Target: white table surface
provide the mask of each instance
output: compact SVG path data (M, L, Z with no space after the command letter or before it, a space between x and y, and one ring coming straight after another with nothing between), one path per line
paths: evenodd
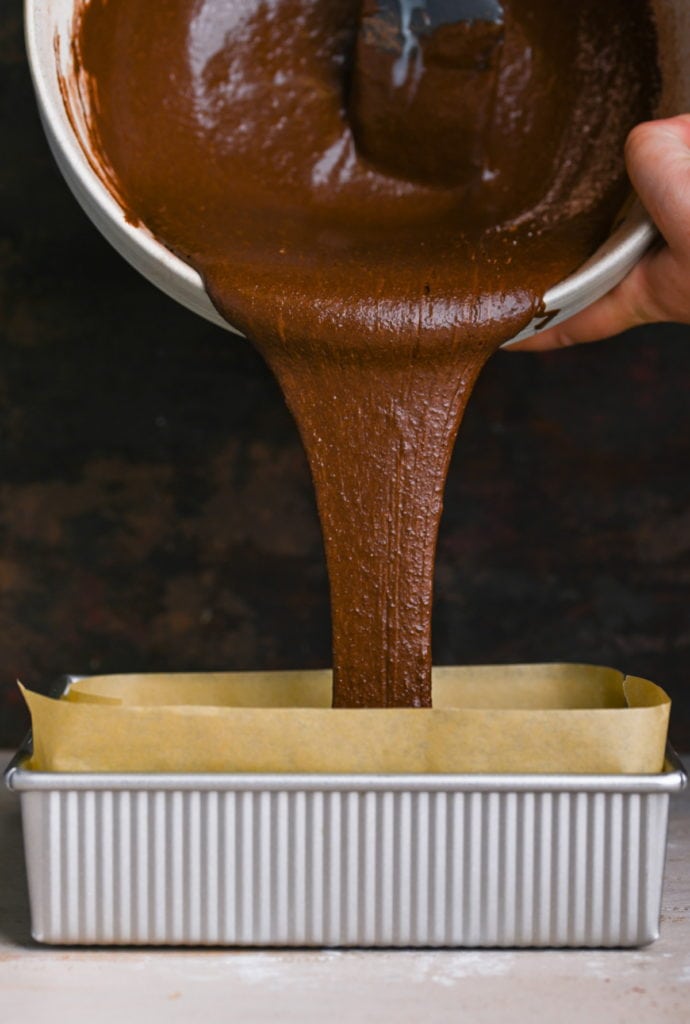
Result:
M369 1024L389 1021L401 1024L510 1022L548 1024L647 1024L690 1024L690 792L672 800L669 847L660 941L645 949L633 951L279 951L86 949L41 947L31 941L17 797L0 786L0 1023L52 1022L56 1024L149 1024L156 1022L213 1024L217 1022L303 1024Z

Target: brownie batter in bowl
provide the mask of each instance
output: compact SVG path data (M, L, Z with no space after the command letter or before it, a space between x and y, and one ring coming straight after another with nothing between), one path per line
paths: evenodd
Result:
M335 706L430 706L431 606L434 555L446 472L457 431L475 380L489 355L532 320L546 291L583 263L606 238L628 191L621 154L628 130L653 113L658 91L655 32L645 0L572 0L565 6L546 0L505 0L499 26L471 22L459 32L402 42L394 30L378 42L363 30L365 19L377 18L376 4L339 0L92 0L78 9L73 55L86 87L91 149L103 179L130 216L199 272L221 315L251 338L278 378L304 442L314 477L331 583Z

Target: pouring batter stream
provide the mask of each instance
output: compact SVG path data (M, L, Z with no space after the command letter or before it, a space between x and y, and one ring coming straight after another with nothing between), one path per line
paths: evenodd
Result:
M401 52L411 68L410 18L401 37L389 2L388 37L379 43L359 29L378 12L376 3L339 0L92 0L79 10L74 59L88 86L92 142L103 176L130 216L200 272L216 308L253 341L275 373L298 425L310 461L326 547L332 602L335 706L430 706L432 569L445 479L455 437L475 380L487 358L538 314L545 291L580 265L606 237L628 190L621 152L630 127L653 114L658 88L654 29L646 0L569 0L509 0L501 5L501 25L477 21L442 36L420 32L414 57L415 79L400 73Z

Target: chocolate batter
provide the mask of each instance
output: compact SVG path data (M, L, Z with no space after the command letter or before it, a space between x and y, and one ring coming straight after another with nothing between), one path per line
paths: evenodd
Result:
M517 63L524 60L525 40L516 22L507 35L512 54L506 53L506 18L511 16L496 0L363 0L349 110L358 149L384 172L422 183L455 186L481 176L486 158L500 64ZM458 20L458 9L479 15Z
M628 129L653 113L657 86L654 30L645 0L506 0L496 24L478 21L427 39L422 28L412 44L393 29L373 43L365 21L377 16L377 4L340 0L91 0L79 13L75 46L77 65L88 78L93 142L104 176L131 216L200 272L219 311L252 339L277 376L303 437L315 482L331 582L335 706L428 706L431 702L430 626L434 556L445 478L455 436L475 380L489 355L533 319L546 290L581 264L605 238L627 192L621 152Z

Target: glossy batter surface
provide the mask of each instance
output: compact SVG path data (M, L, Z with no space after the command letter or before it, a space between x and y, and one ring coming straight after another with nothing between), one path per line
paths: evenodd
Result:
M644 0L568 0L508 0L499 38L477 22L463 38L425 40L415 83L395 72L401 40L373 50L360 31L360 4L350 0L92 0L80 11L75 42L77 64L88 75L93 142L108 182L128 212L201 273L211 298L226 318L253 339L279 379L302 435L315 481L331 583L336 706L428 706L431 701L431 599L435 548L445 477L455 436L475 379L490 354L532 319L546 290L582 263L606 237L627 191L621 150L630 127L653 113L657 84L654 30ZM473 32L484 55L475 66L469 58Z

